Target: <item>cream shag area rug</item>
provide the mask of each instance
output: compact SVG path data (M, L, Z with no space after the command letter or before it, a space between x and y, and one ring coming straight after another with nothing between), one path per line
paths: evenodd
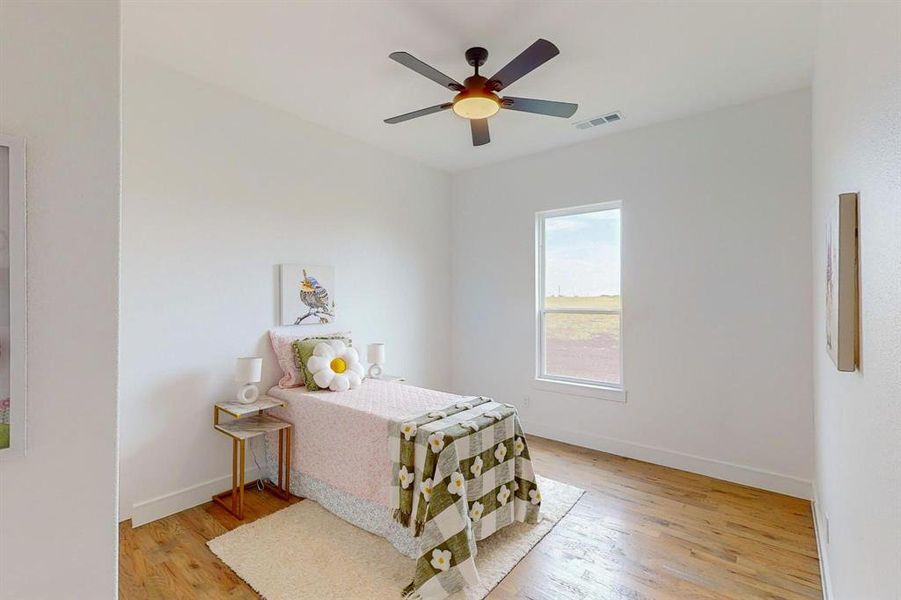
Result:
M386 540L347 523L310 500L305 500L252 523L239 527L208 542L210 549L238 575L267 600L350 599L400 600L401 592L414 576L414 561L400 553ZM481 600L499 583L578 501L584 490L546 478L539 478L542 500L541 521L535 525L514 523L479 543L476 563L482 586L453 595L454 600Z

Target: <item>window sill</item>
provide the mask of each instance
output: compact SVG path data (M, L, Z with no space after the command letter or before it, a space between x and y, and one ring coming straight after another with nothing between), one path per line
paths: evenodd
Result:
M540 390L559 394L580 396L625 403L627 396L626 391L622 389L598 385L576 383L540 378L535 378L533 382L533 387Z

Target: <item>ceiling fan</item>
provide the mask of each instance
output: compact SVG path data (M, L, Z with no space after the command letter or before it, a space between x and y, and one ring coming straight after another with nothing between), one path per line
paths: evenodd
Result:
M460 116L470 120L473 145L480 146L490 142L488 119L502 109L506 109L565 118L571 117L578 108L578 104L508 96L500 97L497 93L559 54L559 50L553 43L540 38L489 79L479 75L479 69L487 59L488 51L481 47L470 48L465 53L466 60L475 70L475 74L465 79L463 85L406 52L393 52L388 57L458 94L451 101L386 119L384 123L395 124L450 109Z

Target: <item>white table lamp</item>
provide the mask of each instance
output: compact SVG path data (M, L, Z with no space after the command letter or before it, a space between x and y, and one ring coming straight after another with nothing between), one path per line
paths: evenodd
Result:
M259 396L259 391L255 383L260 382L262 378L262 358L258 357L244 357L236 359L236 364L234 381L242 385L237 394L237 402L244 404L250 404L256 401Z
M373 343L368 345L367 349L368 361L371 364L367 375L371 378L377 379L381 377L383 373L383 365L385 361L385 343Z

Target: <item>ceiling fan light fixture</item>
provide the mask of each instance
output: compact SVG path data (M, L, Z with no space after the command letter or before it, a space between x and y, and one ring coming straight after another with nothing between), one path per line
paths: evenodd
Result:
M482 119L490 117L497 113L500 108L500 102L498 98L492 94L476 94L464 92L455 97L453 103L453 111L459 116L471 120Z
M503 67L490 78L480 75L479 70L487 61L488 51L482 47L471 47L465 53L466 62L474 69L474 74L464 80L462 84L406 52L401 51L390 53L389 58L438 84L443 88L458 93L451 101L402 114L383 120L389 124L394 124L452 109L455 114L470 121L473 146L482 146L490 142L488 118L496 114L501 108L521 112L565 118L569 118L576 112L578 105L571 103L507 96L499 97L498 93L559 54L559 49L546 39L539 39Z

